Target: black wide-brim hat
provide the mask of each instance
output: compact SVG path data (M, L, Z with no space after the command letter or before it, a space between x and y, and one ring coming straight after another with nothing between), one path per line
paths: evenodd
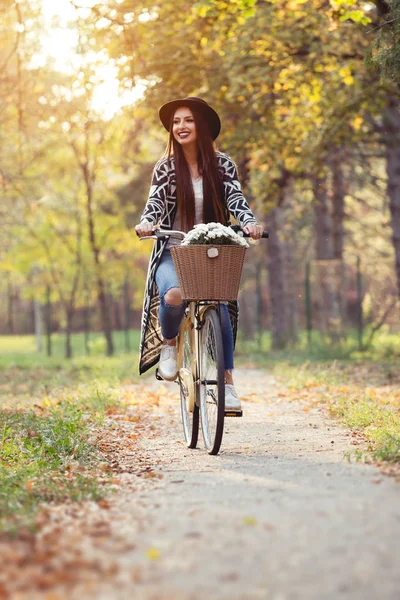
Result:
M208 123L213 140L217 138L221 129L221 121L216 111L206 102L200 98L196 97L185 97L187 98L173 100L163 105L159 110L159 116L162 123L166 130L170 130L171 119L177 108L181 106L186 106L202 114L204 119Z

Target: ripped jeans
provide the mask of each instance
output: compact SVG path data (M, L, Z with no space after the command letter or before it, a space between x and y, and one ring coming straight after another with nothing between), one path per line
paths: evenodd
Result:
M173 288L180 288L179 283L174 266L171 254L169 249L165 249L163 253L159 264L156 271L155 278L160 297L159 320L163 337L168 340L176 337L188 303L184 302L179 306L173 306L166 303L164 297L167 291ZM220 304L221 323L221 327L224 355L225 370L231 370L235 367L233 357L234 347L233 333L227 304Z

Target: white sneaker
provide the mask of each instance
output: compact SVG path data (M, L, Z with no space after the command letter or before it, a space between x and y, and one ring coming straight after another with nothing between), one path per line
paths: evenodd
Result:
M225 410L241 411L241 403L234 386L231 384L225 384Z
M176 346L166 345L168 344L163 344L161 350L158 368L159 373L162 378L169 381L174 381L177 376L177 350Z

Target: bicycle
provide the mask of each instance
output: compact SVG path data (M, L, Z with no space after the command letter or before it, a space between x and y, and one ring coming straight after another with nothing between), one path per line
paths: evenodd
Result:
M183 428L187 447L193 449L197 447L200 420L204 444L209 454L216 455L219 451L222 440L225 417L242 417L242 411L225 410L225 373L223 347L219 311L220 302L210 299L189 301L178 335L177 350L178 371L177 382L180 388L180 399ZM152 236L145 236L140 239L164 239L171 237L182 240L186 234L182 231L157 229ZM239 226L231 227L238 232L242 231ZM156 369L156 379L163 380ZM267 238L269 232L263 232L262 237ZM242 232L245 237L250 236Z

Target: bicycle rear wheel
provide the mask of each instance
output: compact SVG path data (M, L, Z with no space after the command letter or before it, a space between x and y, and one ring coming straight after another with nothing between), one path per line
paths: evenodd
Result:
M184 321L180 335L182 336L180 341L181 347L181 366L179 372L180 397L182 421L185 439L188 447L193 449L197 446L199 427L199 407L196 401L197 391L198 386L193 375L194 370L192 366L195 354L193 344L193 335L190 324Z
M217 455L221 444L224 424L225 402L224 361L223 348L221 330L218 314L216 310L213 308L206 311L200 335L200 408L202 431L205 446L209 454Z

